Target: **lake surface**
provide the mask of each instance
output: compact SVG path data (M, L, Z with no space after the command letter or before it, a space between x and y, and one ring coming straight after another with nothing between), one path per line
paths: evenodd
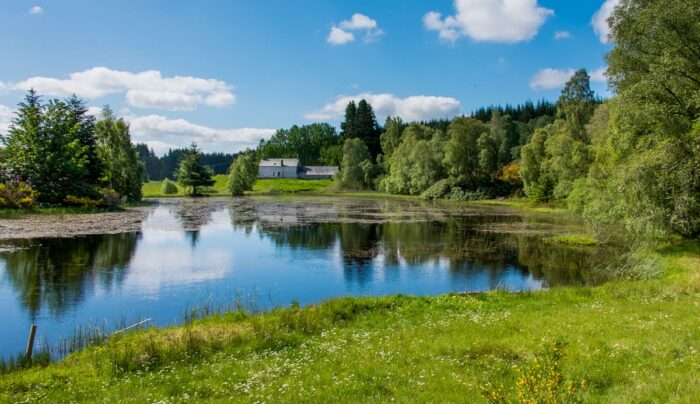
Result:
M579 230L578 225L565 217L537 216L498 207L379 199L288 197L189 200L177 199L156 201L138 232L78 237L5 241L20 248L0 253L0 315L4 321L0 333L0 357L22 351L31 322L37 323L39 340L51 343L72 334L78 325L104 324L113 329L120 321L129 323L149 316L157 326L180 323L186 310L208 302L213 305L231 303L238 295L258 310L298 302L305 305L340 296L366 296L398 294L431 295L453 292L479 292L498 288L512 291L537 290L558 285L597 283L596 272L610 252L593 248L582 249L559 247L541 241L543 236Z

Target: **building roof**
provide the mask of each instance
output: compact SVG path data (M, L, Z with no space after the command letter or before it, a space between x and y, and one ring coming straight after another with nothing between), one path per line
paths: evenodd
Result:
M297 167L300 160L293 158L270 158L268 159L264 158L260 160L259 166L264 167L264 166L271 167L284 167L282 166L291 167Z
M338 166L305 166L301 169L303 169L306 175L323 175L323 176L327 175L331 176L336 174L338 170Z

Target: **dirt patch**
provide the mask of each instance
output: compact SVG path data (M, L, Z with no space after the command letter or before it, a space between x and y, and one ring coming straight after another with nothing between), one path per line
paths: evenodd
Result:
M105 234L113 234L140 231L142 222L154 208L150 206L128 208L122 211L85 214L63 214L59 215L37 214L32 214L6 219L0 219L0 238L4 240L55 237L73 237L82 235Z

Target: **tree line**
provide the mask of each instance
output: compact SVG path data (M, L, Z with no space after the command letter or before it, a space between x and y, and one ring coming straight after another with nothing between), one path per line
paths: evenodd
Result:
M144 162L145 166L146 179L152 181L160 181L166 179L175 179L180 162L189 152L190 148L179 148L169 149L167 153L162 156L157 156L153 149L146 144L142 143L137 143L136 148L142 161ZM226 174L237 153L209 152L199 152L201 162L212 169L214 174Z

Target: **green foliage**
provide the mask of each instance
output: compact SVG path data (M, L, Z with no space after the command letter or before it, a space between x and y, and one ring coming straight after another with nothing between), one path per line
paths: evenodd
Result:
M344 120L341 124L341 135L343 140L358 138L362 140L374 160L379 153L381 148L380 139L380 130L378 126L374 112L371 106L366 100L362 99L356 105L353 100L347 105Z
M341 141L334 127L326 123L316 123L308 125L300 126L295 125L288 129L279 129L268 141L261 141L257 151L263 156L269 158L298 157L301 165L317 165L321 164L336 165L331 163L339 161L337 147Z
M45 106L36 92L31 89L19 107L8 134L4 139L6 164L23 181L29 183L38 193L38 202L61 203L67 195L94 195L94 184L89 180L99 175L89 170L97 164L91 159L94 152L94 140L87 135L95 136L90 128L94 123L94 119L89 117L79 101L72 99L67 102L52 99Z
M388 161L390 172L384 179L384 186L390 193L418 195L442 178L444 171L442 162L445 145L445 136L442 131L418 124L411 124L403 132L400 143Z
M612 88L618 93L605 110L597 109L589 128L595 155L587 179L578 182L569 203L598 229L606 229L610 223L622 222L635 234L641 237L665 237L673 233L688 237L700 236L700 134L700 45L700 28L697 23L700 16L700 5L695 2L648 0L628 0L620 3L610 19L615 46L607 56L609 65L608 74Z
M237 157L232 164L229 174L227 187L232 196L239 196L243 195L245 191L252 191L255 182L257 178L258 168L257 160L255 155L251 150Z
M588 381L584 380L576 381L564 379L563 370L563 361L567 343L561 340L557 340L546 344L543 353L535 356L528 367L517 367L520 375L516 383L515 393L515 399L508 399L507 392L491 387L482 388L482 393L491 403L505 403L510 402L529 403L547 403L576 402L576 396L588 387Z
M199 151L196 144L192 143L186 155L182 158L178 170L177 181L185 188L185 192L189 195L196 196L202 194L198 188L212 186L216 182L212 179L213 171L208 167L203 165L200 160Z
M594 94L590 87L590 77L585 69L579 69L567 82L562 91L558 101L558 116L566 121L566 129L575 140L586 141L587 138L585 128L592 115L596 105Z
M444 163L448 173L462 183L468 186L476 186L480 179L480 157L479 138L489 130L487 125L475 119L461 117L454 119L450 125L448 132L449 139L445 147L445 152Z
M178 193L178 188L176 184L172 181L167 178L162 181L162 184L160 190L162 194L167 195L173 195Z
M144 166L135 147L131 142L128 123L122 118L116 118L110 108L105 107L99 120L94 127L97 139L97 153L104 167L102 181L107 187L126 197L130 201L139 201L142 195L141 190L144 180Z
M340 171L340 182L344 187L352 189L363 189L371 184L366 181L367 165L372 165L371 156L366 146L361 139L355 138L351 138L344 141L343 154L343 158Z

